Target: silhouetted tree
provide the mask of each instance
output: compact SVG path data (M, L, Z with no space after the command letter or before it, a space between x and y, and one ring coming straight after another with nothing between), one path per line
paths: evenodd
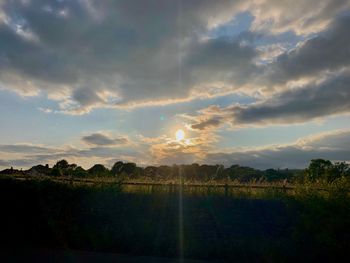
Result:
M232 165L229 169L228 173L229 177L233 180L237 180L241 182L248 182L252 180L256 180L261 178L264 174L262 171L249 167L244 167L237 165Z
M72 175L73 171L76 169L77 165L75 164L69 164L65 159L58 161L53 167L51 171L51 175L55 176L59 176L63 175L65 176Z
M106 176L110 176L111 174L110 172L104 165L100 164L96 164L89 169L88 168L88 173L93 176L102 177Z
M116 162L112 167L111 170L112 175L117 176L115 175L120 175L122 173L123 169L123 167L124 163L121 161Z
M331 175L329 179L330 180L334 180L335 178L344 177L350 177L350 166L348 163L342 162L337 162L333 164L331 171Z
M332 163L328 160L320 159L312 159L310 163L308 168L305 171L305 173L307 180L314 181L320 179L326 179L328 176L332 167Z
M201 165L199 169L200 170L201 178L205 181L211 180L215 178L215 174L216 174L217 167L212 165L207 165L203 164L205 165Z
M137 167L135 163L128 162L130 163L125 163L123 166L122 171L126 173L128 176L135 175L135 173L137 169L136 169Z
M80 166L79 166L75 168L72 172L73 177L84 177L88 176L88 172Z
M66 160L62 159L64 160L57 161L57 163L52 167L55 168L56 168L64 170L68 168L69 166L69 164Z

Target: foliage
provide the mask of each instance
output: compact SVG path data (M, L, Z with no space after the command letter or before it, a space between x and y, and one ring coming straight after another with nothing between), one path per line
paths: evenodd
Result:
M317 181L321 181L323 180L328 182L332 182L337 179L343 177L349 177L350 175L350 165L344 162L339 162L333 163L328 160L318 159L312 159L309 166L305 171L304 175L306 180L309 181L313 182Z
M80 166L68 163L66 160L60 160L51 168L46 165L38 165L33 167L26 171L20 171L13 169L7 169L0 172L2 174L24 174L33 176L42 175L77 177L81 178L88 177L115 177L121 180L163 182L208 183L214 183L218 182L223 183L253 183L258 184L281 183L306 184L309 182L314 185L322 182L329 183L343 177L350 178L350 165L344 162L333 162L321 159L315 159L310 162L309 166L306 170L288 169L274 169L260 170L249 167L237 165L233 165L227 168L222 165L211 165L194 163L189 165L177 165L169 166L165 165L157 166L138 167L136 163L117 161L110 170L102 164L97 164L86 170Z
M60 160L54 165L51 171L51 175L56 176L66 176L71 175L73 171L77 168L77 165L75 164L70 164L65 160Z
M96 164L89 169L88 168L88 173L93 176L100 177L107 177L111 175L110 171L103 165L101 164Z
M88 172L80 166L76 167L72 172L71 175L74 177L84 177L88 176Z
M122 161L119 161L115 163L112 167L111 172L113 176L114 176L118 175L122 173L123 163Z

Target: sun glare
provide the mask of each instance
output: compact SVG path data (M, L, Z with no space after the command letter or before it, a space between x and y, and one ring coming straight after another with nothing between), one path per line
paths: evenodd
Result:
M180 129L176 131L175 136L177 141L180 141L184 139L185 137L185 132L181 129Z

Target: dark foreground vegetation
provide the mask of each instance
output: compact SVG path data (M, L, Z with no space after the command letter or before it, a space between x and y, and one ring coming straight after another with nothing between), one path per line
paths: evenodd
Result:
M0 233L1 248L5 251L19 251L23 249L70 249L87 251L108 252L147 256L199 259L222 262L322 262L332 262L348 255L350 247L350 199L348 193L348 181L344 177L327 184L326 191L316 191L308 184L298 186L292 193L286 193L282 190L268 189L243 191L235 190L225 194L205 188L188 189L180 185L152 187L149 191L138 187L130 191L120 184L103 184L90 186L55 183L50 180L34 180L20 181L4 176L0 181L0 198L1 202Z
M103 253L110 252L126 255L196 259L220 262L333 262L341 258L347 257L350 246L350 170L348 164L317 159L312 161L306 170L271 170L262 171L236 165L226 168L221 166L197 165L168 166L140 168L133 164L116 163L110 170L101 165L96 165L87 171L63 160L51 168L47 166L36 166L26 171L19 171L12 168L2 171L0 177L0 198L1 202L0 231L1 248L5 254L12 250L16 254L24 249L49 249L74 250ZM256 183L287 181L294 186L289 188L219 188L214 184L221 181L226 183L232 181ZM51 179L63 177L83 177L117 178L111 181L101 180L92 185L56 183ZM124 180L173 181L178 183L159 185L132 185L124 184ZM202 187L194 187L179 182L210 182ZM18 174L26 175L26 180L16 180Z

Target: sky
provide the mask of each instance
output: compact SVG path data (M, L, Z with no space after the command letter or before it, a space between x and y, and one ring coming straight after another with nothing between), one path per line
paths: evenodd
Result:
M12 166L25 169L37 164L54 164L57 160L64 159L88 168L97 162L111 167L115 161L134 162L141 166L200 163L230 165L237 164L261 169L274 168L305 168L312 159L321 158L336 161L350 161L350 0L214 0L104 0L0 0L0 169ZM175 137L178 130L184 131L184 138Z

